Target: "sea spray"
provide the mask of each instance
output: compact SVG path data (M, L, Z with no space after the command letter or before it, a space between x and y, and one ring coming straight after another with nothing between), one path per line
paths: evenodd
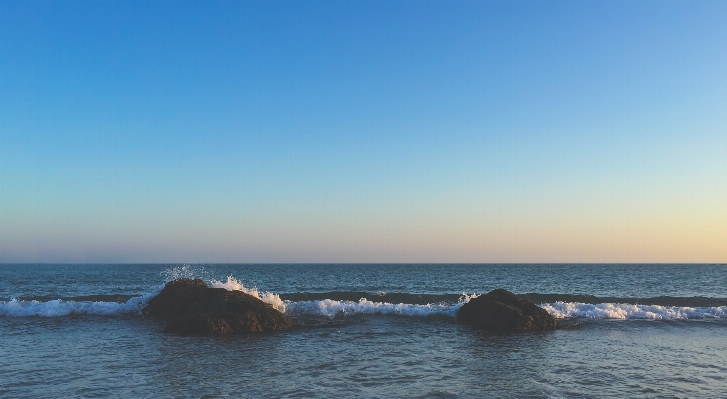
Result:
M168 282L183 278L190 279L196 279L209 280L210 272L207 271L204 266L200 265L185 264L185 265L165 269L159 273L162 277L165 283Z
M268 292L261 292L255 287L245 287L242 282L232 276L228 276L225 282L213 279L210 282L210 287L215 288L223 288L229 291L241 291L263 301L271 305L276 309L282 312L286 312L286 303L276 294Z

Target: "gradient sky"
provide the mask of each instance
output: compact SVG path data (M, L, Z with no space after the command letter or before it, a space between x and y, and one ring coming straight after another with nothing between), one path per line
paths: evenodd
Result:
M2 1L0 5L0 262L727 262L727 2L580 2L366 2L82 2Z

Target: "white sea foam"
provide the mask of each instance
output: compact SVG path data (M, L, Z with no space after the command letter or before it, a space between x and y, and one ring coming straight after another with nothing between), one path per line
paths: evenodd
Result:
M209 284L213 288L223 288L229 291L240 291L253 296L271 305L276 309L282 312L286 312L286 303L276 294L268 292L260 292L256 287L245 287L242 282L231 276L228 276L226 281L224 282L212 279Z
M567 302L558 302L539 305L556 318L587 318L610 319L659 319L664 320L706 318L722 318L727 317L727 307L680 307L649 305L623 304L611 303L591 304Z
M411 316L424 316L441 315L455 317L458 309L464 304L478 295L467 295L463 294L458 304L428 304L424 305L408 304L401 303L395 304L384 302L372 302L365 298L361 298L358 302L350 301L339 301L327 299L323 300L292 302L286 303L286 311L290 316L305 315L319 315L329 317L362 314L391 314Z
M73 314L100 315L115 315L122 314L139 313L146 302L160 292L161 288L152 293L142 296L132 298L124 303L92 301L65 301L60 299L42 302L34 300L28 301L13 299L9 301L0 301L0 316L23 317L31 316L52 317L65 316Z

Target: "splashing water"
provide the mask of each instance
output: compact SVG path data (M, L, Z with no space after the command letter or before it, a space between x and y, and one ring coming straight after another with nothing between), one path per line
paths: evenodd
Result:
M228 276L225 282L213 279L209 282L212 288L223 288L229 291L240 291L259 299L271 305L277 310L284 313L286 309L286 303L276 294L268 292L261 292L256 288L249 288L244 286L243 283L232 276Z
M164 278L164 282L168 282L184 278L189 279L195 279L200 278L204 280L208 273L203 266L193 265L187 264L185 265L166 269L159 274Z

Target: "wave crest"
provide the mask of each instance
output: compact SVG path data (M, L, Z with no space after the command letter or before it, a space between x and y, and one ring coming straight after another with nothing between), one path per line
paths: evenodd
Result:
M328 299L309 301L290 302L286 304L287 313L292 316L305 315L317 315L329 317L363 314L391 314L411 316L424 316L441 315L455 317L459 308L470 300L477 297L477 294L470 295L462 294L458 303L454 304L424 304L426 305L401 303L397 304L382 302L374 302L362 297L358 302L343 300L340 301Z
M607 319L647 319L664 320L710 318L722 318L727 317L727 306L707 307L685 307L650 305L643 305L619 303L610 303L590 304L574 302L557 302L539 305L556 318L584 318Z
M154 292L143 296L133 297L123 303L114 302L92 301L78 301L57 299L48 301L26 300L11 299L10 301L0 301L0 316L21 317L35 316L46 317L57 317L77 314L90 315L108 315L131 314L138 314L149 299L155 296L160 292L162 287Z
M243 283L232 276L228 276L225 282L213 279L209 282L212 288L223 288L229 291L241 291L265 302L271 305L280 312L286 312L286 303L281 299L279 295L267 291L261 292L255 287L250 288L243 285Z

